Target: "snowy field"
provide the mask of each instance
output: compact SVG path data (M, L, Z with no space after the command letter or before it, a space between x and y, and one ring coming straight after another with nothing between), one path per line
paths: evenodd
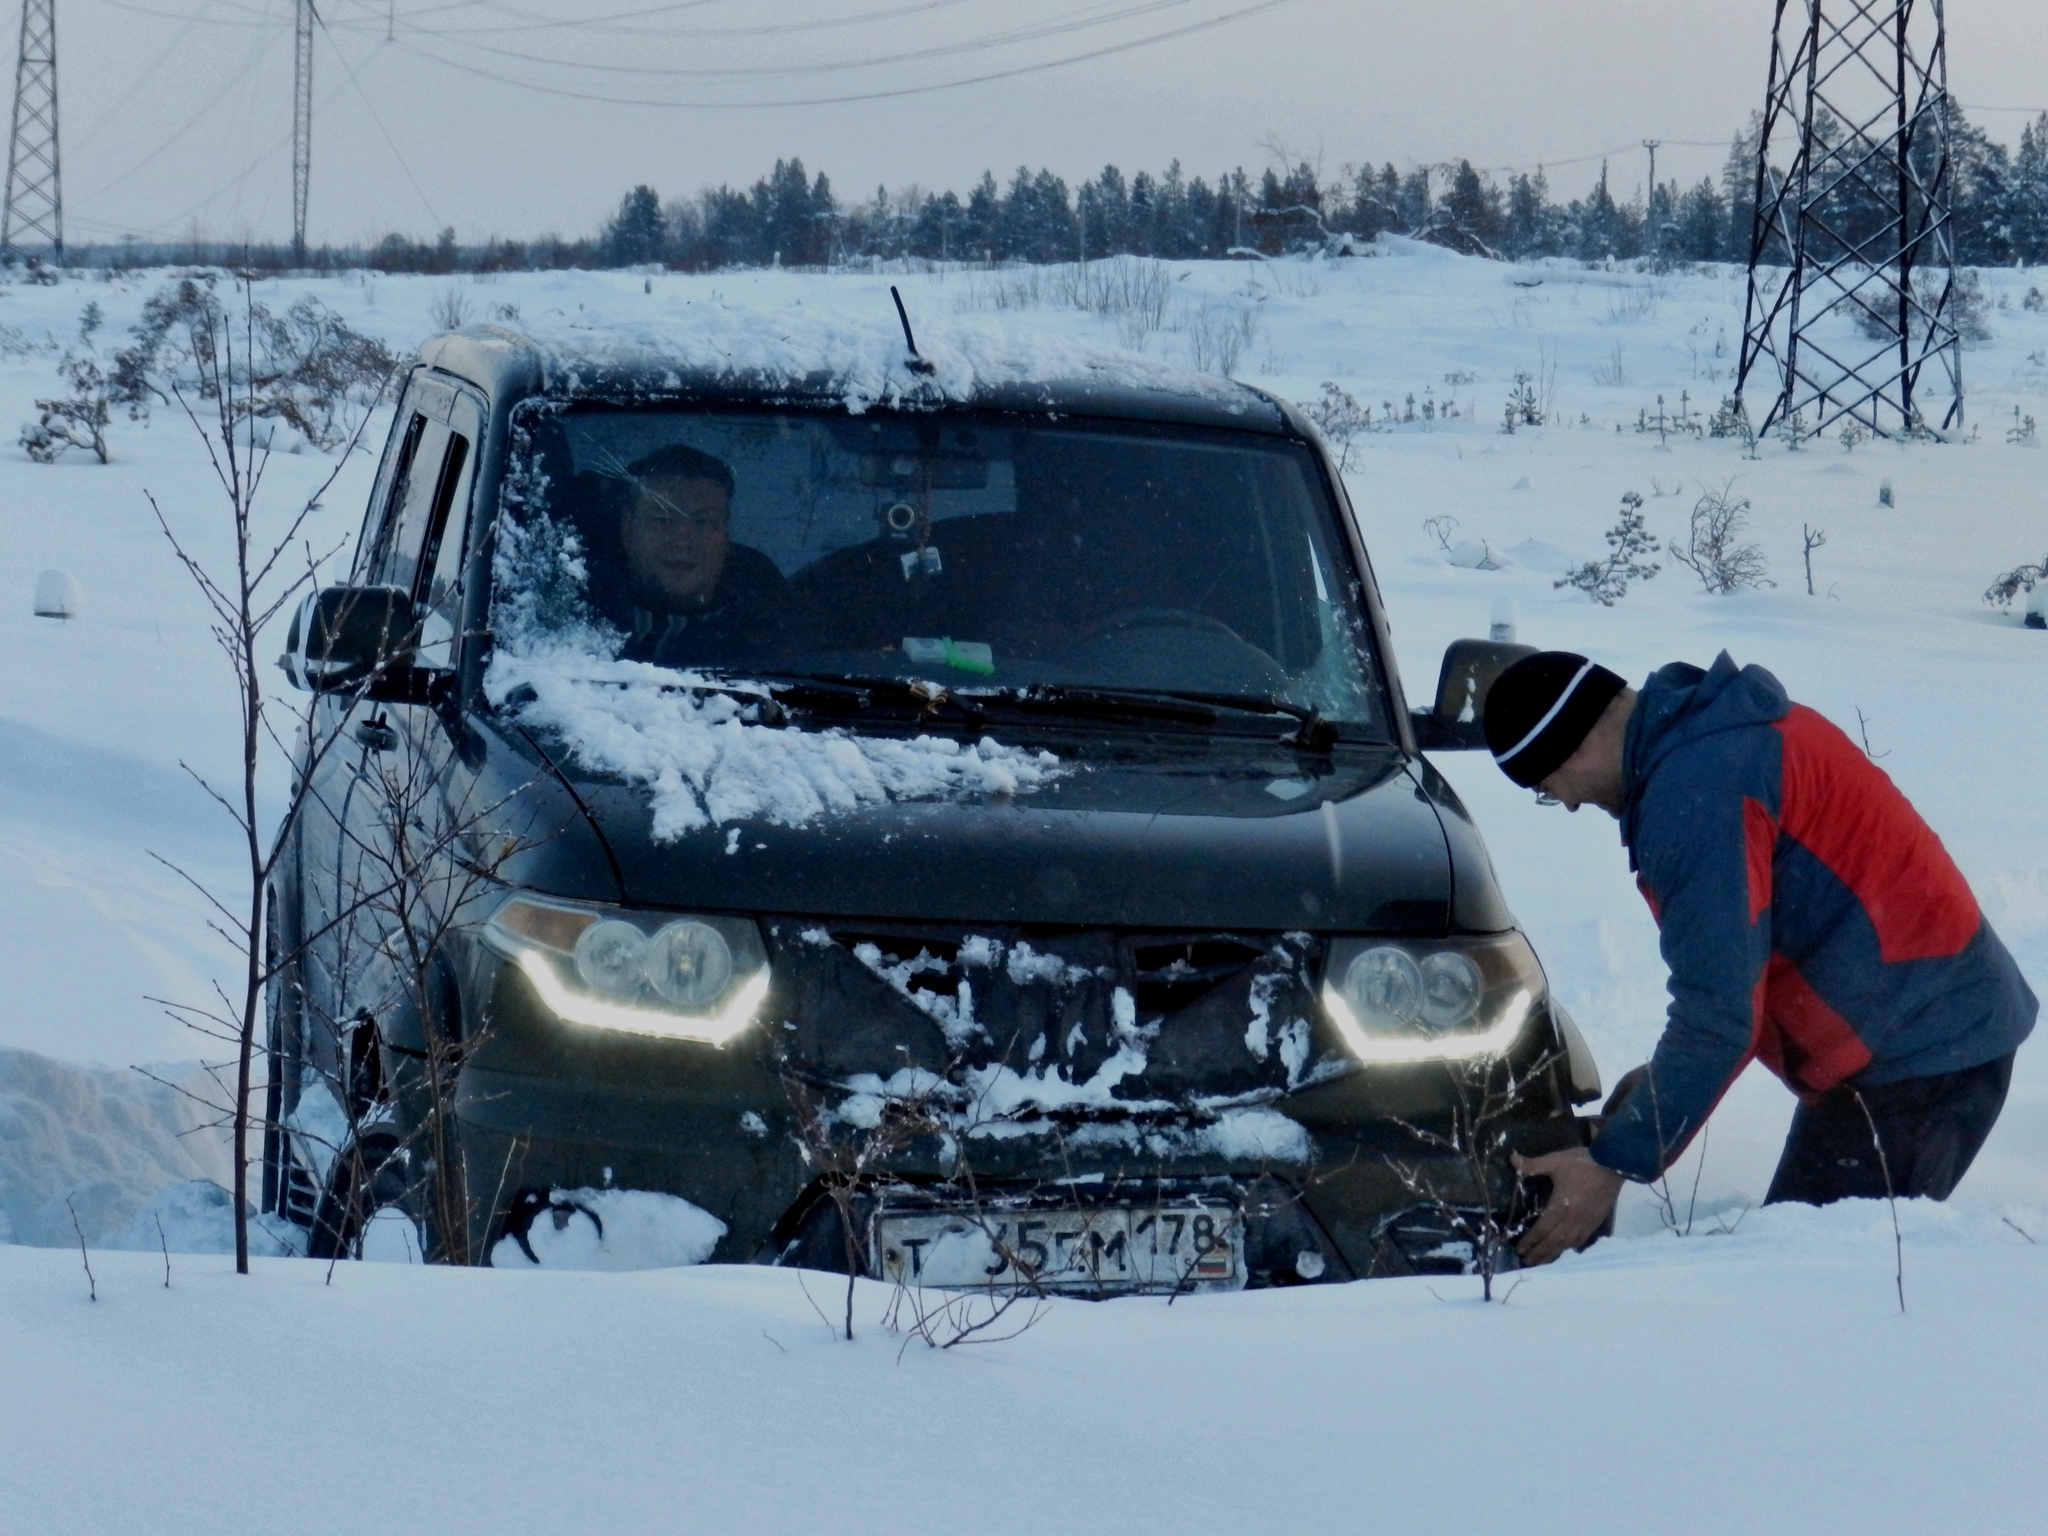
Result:
M114 462L39 466L0 446L0 887L0 1240L0 1293L0 1507L14 1530L344 1530L370 1518L446 1530L1176 1530L1198 1521L1257 1531L1307 1523L1455 1530L2035 1531L2048 1522L2038 1465L2048 1337L2048 1046L2023 1049L2004 1120L1950 1207L1903 1211L1908 1315L1898 1316L1884 1207L1741 1214L1766 1185L1793 1101L1760 1067L1741 1080L1673 1179L1694 1235L1674 1240L1633 1191L1618 1239L1526 1279L1505 1309L1473 1303L1476 1282L1395 1282L1160 1303L1062 1304L1013 1342L937 1355L877 1328L884 1293L862 1294L863 1341L833 1347L792 1275L743 1269L586 1276L435 1272L268 1261L237 1283L217 1256L177 1256L168 1293L157 1254L95 1252L101 1301L88 1303L65 1196L96 1245L156 1247L146 1203L168 1184L224 1176L225 1160L175 1094L125 1070L182 1080L205 1048L146 998L194 999L229 968L195 895L151 853L232 890L230 829L180 769L233 776L233 702L200 609L155 524L145 491L202 551L216 547L220 502L190 426L166 413L111 429ZM1374 415L1417 415L1352 442L1348 478L1389 604L1410 697L1427 698L1443 646L1512 602L1523 641L1585 651L1634 680L1666 660L1758 662L1868 745L1940 833L2038 992L2048 993L2048 713L2039 702L2048 638L1980 601L1992 575L2048 551L2048 458L2017 426L2048 408L2048 312L2025 303L2048 273L1986 272L1988 339L1965 352L1972 440L1941 445L1739 443L1636 430L1640 412L1711 412L1730 387L1744 289L1735 273L1651 275L1489 264L1403 244L1379 259L1172 266L1164 330L1084 312L1010 274L900 276L920 336L996 324L1185 361L1234 323L1241 379L1306 402L1335 380ZM1439 758L1482 824L1507 895L1610 1080L1646 1055L1663 1015L1655 932L1606 818L1538 809L1478 755ZM471 314L633 319L703 301L889 318L886 277L537 274L482 281L373 277L272 285L275 308L303 289L404 351L454 291ZM1567 564L1600 553L1624 492L1641 493L1653 534L1680 535L1701 489L1734 482L1777 586L1718 598L1674 565L1608 610L1552 585ZM158 276L0 293L0 423L29 419L88 300L124 335ZM313 524L318 549L346 547L374 466L366 452L349 463ZM45 567L78 577L85 607L69 624L31 616L31 588ZM310 450L272 463L274 510L316 487L333 462ZM1529 373L1551 424L1501 433L1516 374ZM217 1225L184 1194L159 1197L191 1244ZM1826 529L1807 595L1801 525ZM448 1442L415 1427L428 1403Z

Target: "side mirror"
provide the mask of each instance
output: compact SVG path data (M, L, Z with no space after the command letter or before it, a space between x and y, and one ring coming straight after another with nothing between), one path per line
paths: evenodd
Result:
M1445 651L1433 708L1411 713L1418 746L1424 750L1485 750L1483 722L1485 699L1496 678L1517 660L1536 653L1536 647L1503 641L1464 639L1454 641Z
M345 694L378 702L429 703L448 674L415 666L415 652L419 631L418 616L409 594L398 587L334 587L319 589L304 598L291 623L282 664L293 685L319 694Z

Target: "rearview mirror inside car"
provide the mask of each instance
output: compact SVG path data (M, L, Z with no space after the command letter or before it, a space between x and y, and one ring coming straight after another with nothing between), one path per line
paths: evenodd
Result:
M418 616L409 593L390 586L337 587L318 589L303 600L290 625L283 665L293 685L316 693L345 694L380 702L429 702L442 672L416 667L414 658L419 629Z
M1444 654L1433 708L1411 713L1418 745L1423 750L1483 750L1486 746L1483 724L1485 700L1495 679L1517 660L1536 653L1536 647L1503 641L1462 639L1453 642Z

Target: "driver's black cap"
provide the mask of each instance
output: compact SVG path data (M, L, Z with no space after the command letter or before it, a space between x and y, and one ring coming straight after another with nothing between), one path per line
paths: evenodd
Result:
M1497 764L1515 783L1532 789L1571 757L1610 703L1627 686L1621 677L1583 656L1570 652L1546 651L1522 658L1503 672L1488 691L1484 713L1484 736Z

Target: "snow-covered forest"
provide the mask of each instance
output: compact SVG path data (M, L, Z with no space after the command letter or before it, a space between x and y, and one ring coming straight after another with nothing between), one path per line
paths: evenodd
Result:
M1280 151L1262 173L1233 168L1209 180L1180 164L1128 174L1114 164L1074 184L1047 168L1018 167L1005 183L990 171L964 192L915 187L850 195L798 157L783 159L750 187L717 186L668 201L646 184L628 190L601 230L582 236L545 235L462 244L452 228L425 240L397 231L366 247L312 250L307 265L427 274L653 265L691 272L750 266L831 267L901 260L1058 262L1126 254L1174 260L1217 258L1239 250L1274 256L1391 232L1478 256L1745 261L1754 217L1757 126L1754 122L1733 138L1719 178L1661 182L1644 198L1636 168L1602 163L1584 194L1572 196L1541 168L1483 171L1467 160L1398 168L1392 161L1328 167ZM2023 127L2016 149L1995 141L1952 106L1955 239L1958 259L1975 266L2048 262L2048 115ZM274 269L291 264L287 249L199 241L177 247L137 244L79 252L84 262L122 266L204 259ZM1828 217L1835 228L1854 228L1853 182L1845 182Z

